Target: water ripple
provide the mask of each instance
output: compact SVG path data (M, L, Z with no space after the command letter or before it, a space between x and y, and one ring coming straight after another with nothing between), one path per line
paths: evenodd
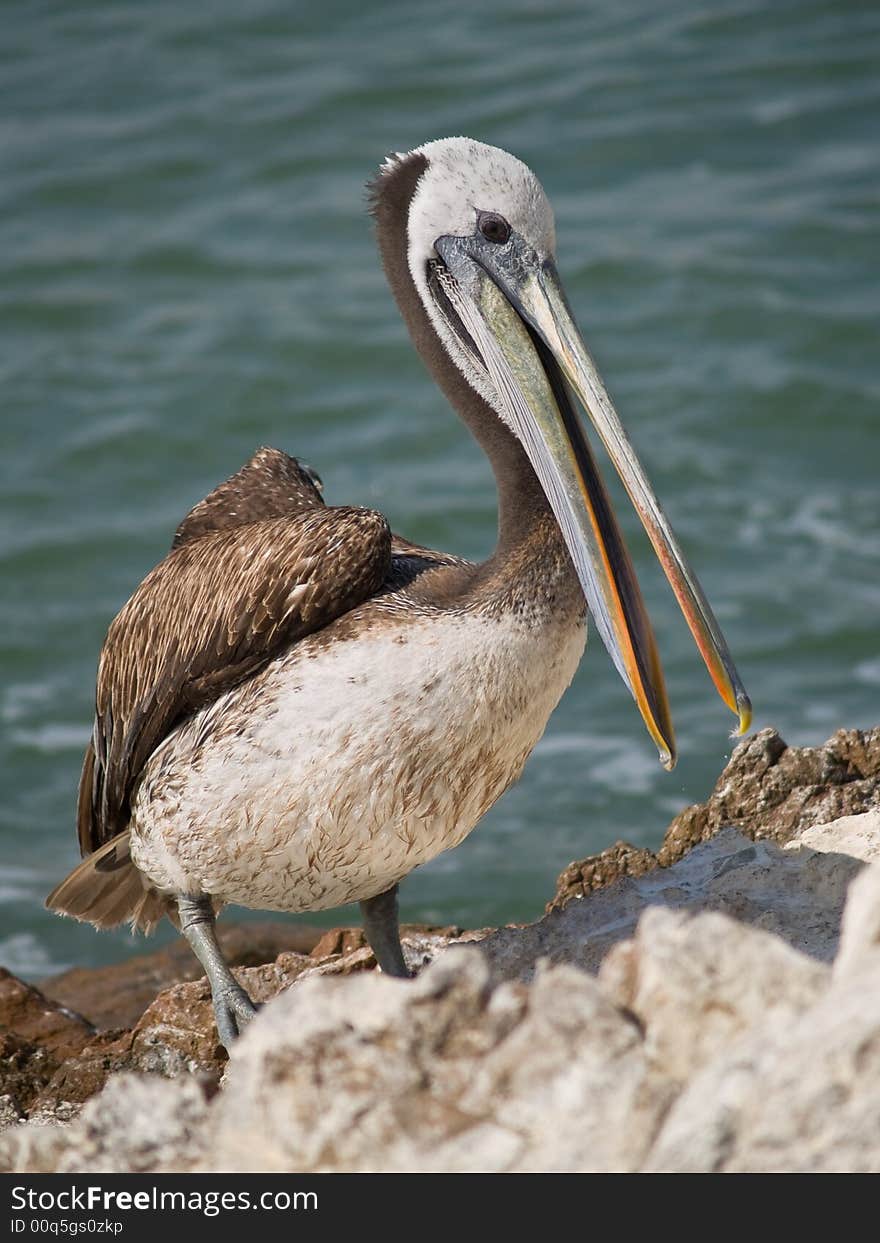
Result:
M880 210L875 174L880 18L871 6L815 0L721 0L709 6L629 0L613 5L435 2L430 14L401 0L334 6L264 0L197 7L89 0L21 6L4 29L0 118L0 332L4 417L0 424L0 560L6 589L0 598L1 851L28 875L5 870L0 956L27 971L130 952L132 942L62 925L40 909L40 897L76 857L73 818L81 749L88 734L96 656L110 617L165 549L181 513L262 443L276 443L319 467L331 500L380 505L400 531L477 556L491 549L495 523L490 473L416 361L383 283L363 206L363 184L383 155L445 133L467 132L513 149L538 170L556 206L561 268L589 343L709 593L754 695L759 723L775 723L791 741L815 741L838 726L875 724L880 612L876 235ZM622 836L651 845L671 813L705 794L728 750L727 725L672 601L618 492L622 524L633 545L659 635L679 732L681 767L667 778L603 652L594 644L523 778L464 847L413 876L403 892L406 917L479 923L536 916L561 866Z

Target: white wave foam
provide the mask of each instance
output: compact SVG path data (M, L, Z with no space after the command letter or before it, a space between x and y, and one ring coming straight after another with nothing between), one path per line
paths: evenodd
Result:
M41 727L34 729L12 731L12 739L17 745L30 748L47 754L73 750L80 751L85 748L89 738L89 729L82 725L75 725L56 723L49 723Z
M15 975L27 979L43 976L66 968L67 964L59 964L53 961L42 944L30 933L17 933L0 941L0 964Z

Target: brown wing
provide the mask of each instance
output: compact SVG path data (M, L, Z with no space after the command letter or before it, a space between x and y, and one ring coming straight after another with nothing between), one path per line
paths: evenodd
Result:
M177 529L172 548L216 530L242 525L254 521L298 513L323 505L321 479L313 469L282 451L264 446L237 472L216 487L190 510Z
M212 524L205 534L187 537L147 576L110 626L99 664L93 741L86 755L80 787L78 827L82 853L92 852L127 827L131 790L150 754L178 723L254 673L292 642L322 627L378 591L391 564L391 534L382 514L358 508L325 508L318 500L297 513L231 525Z

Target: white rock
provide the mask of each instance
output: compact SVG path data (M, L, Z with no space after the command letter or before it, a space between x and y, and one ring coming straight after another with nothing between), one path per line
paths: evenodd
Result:
M648 907L659 906L694 911L714 910L777 935L797 949L829 963L836 954L842 912L850 880L864 867L860 860L832 852L785 850L768 841L752 841L731 827L693 849L674 866L625 879L558 909L528 928L501 928L479 944L490 961L493 979L528 978L541 956L557 963L568 962L594 973L612 946L632 936L639 918Z
M880 957L880 863L875 863L863 871L852 883L843 917L840 949L834 965L834 974L836 980L853 973Z
M364 978L314 980L271 1003L235 1051L213 1119L217 1138L208 1158L208 1168L227 1170L307 1170L316 1169L453 1170L630 1169L644 1152L670 1099L663 1083L649 1084L638 1027L603 996L595 981L569 966L540 970L529 987L509 983L489 993L487 965L475 950L456 950L432 966L414 983Z
M743 925L719 913L696 914L651 907L641 918L634 939L612 948L599 973L599 983L617 1005L635 1014L643 1025L646 1056L668 1076L683 1083L727 1047L731 1041L778 1009L791 1018L813 1003L827 986L830 969L795 951L776 936Z
M179 1079L173 1082L147 1075L123 1074L110 1078L101 1093L88 1102L74 1122L66 1126L28 1124L9 1129L0 1140L0 1167L21 1172L98 1173L146 1172L186 1169L203 1146L208 1108L203 1091L195 1079Z
M125 1076L113 1079L70 1126L11 1125L0 1142L0 1168L31 1170L498 1170L880 1170L880 863L867 868L863 860L880 854L880 822L871 812L810 830L785 850L726 829L670 868L619 882L524 929L503 928L473 947L449 947L412 982L371 974L308 973L261 1011L233 1051L222 1091L208 1106L194 1081ZM835 968L844 902L854 876Z
M819 1002L792 1020L777 1013L757 1025L691 1080L672 1108L644 1168L650 1171L811 1172L827 1171L880 1172L880 970L875 967L834 985Z
M833 852L867 862L880 862L880 809L861 814L842 817L830 822L814 826L805 830L795 839L786 845L786 850L801 850L805 848L824 853Z

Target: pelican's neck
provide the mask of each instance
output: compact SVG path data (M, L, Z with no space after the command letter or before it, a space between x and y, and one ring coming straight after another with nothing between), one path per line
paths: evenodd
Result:
M468 400L458 402L441 379L437 377L441 387L488 458L496 481L498 512L498 542L495 554L496 560L532 541L538 532L545 534L548 524L561 536L544 492L520 443L483 399L462 379L462 384L466 387ZM447 367L459 374L453 363L449 362Z
M509 558L537 539L543 544L549 539L563 540L539 482L520 443L483 398L473 389L451 358L433 326L410 273L407 251L407 222L411 200L417 184L428 163L424 155L416 153L382 174L374 186L377 238L385 273L416 349L440 387L487 455L495 476L498 494L499 536L493 563Z

